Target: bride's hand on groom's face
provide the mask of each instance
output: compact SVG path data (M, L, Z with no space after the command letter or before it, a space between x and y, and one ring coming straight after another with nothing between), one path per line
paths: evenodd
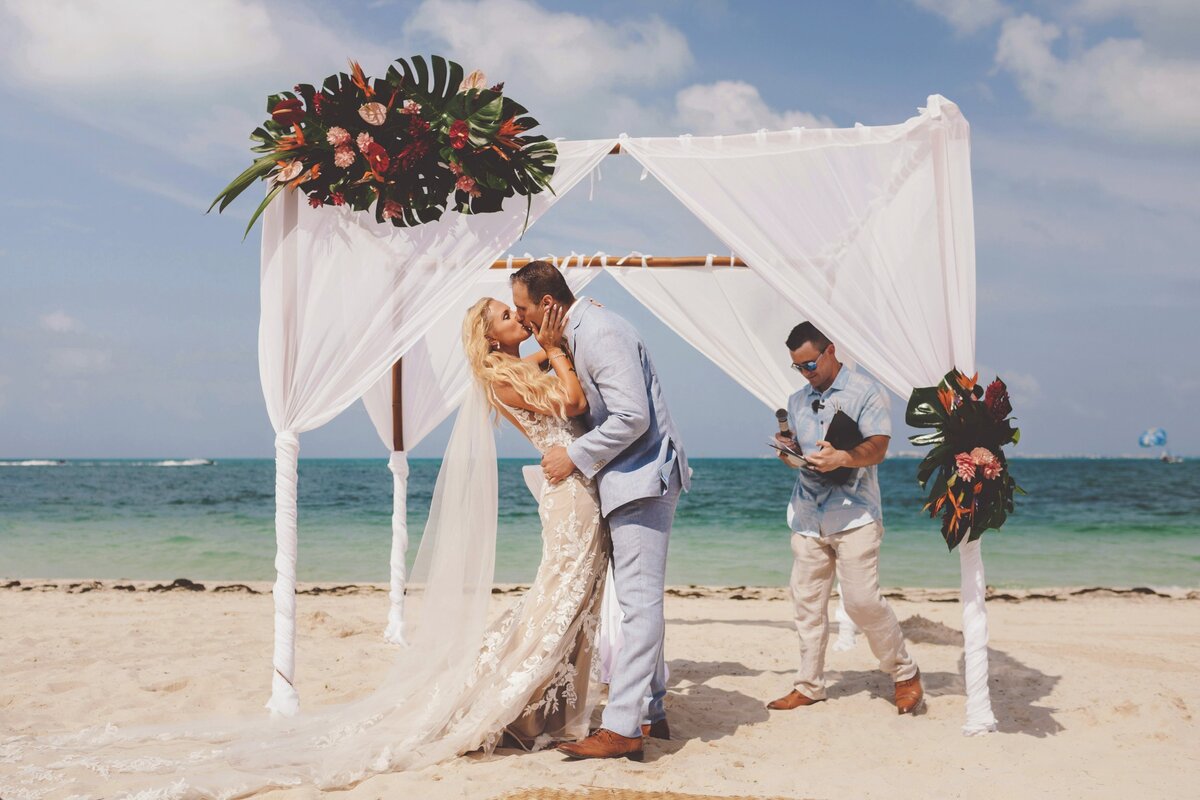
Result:
M561 346L566 322L566 310L561 304L554 304L546 309L541 324L534 334L540 346L545 350Z

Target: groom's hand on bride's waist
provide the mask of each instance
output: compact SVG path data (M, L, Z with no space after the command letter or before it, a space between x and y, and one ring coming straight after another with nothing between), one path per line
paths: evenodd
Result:
M565 480L576 468L565 447L561 446L555 446L546 451L542 459L542 468L547 481L553 485Z

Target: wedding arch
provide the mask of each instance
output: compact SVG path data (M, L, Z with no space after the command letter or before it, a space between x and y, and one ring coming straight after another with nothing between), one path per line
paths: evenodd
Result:
M298 436L331 420L361 397L389 455L395 485L387 641L404 642L407 453L458 407L470 381L458 334L463 310L480 295L506 296L509 271L522 262L501 254L613 151L630 155L702 221L738 258L663 259L573 255L556 261L577 293L600 272L607 272L648 309L773 411L800 385L778 356L779 344L797 319L809 319L839 344L839 350L906 401L914 387L935 385L950 368L975 372L975 255L968 124L955 103L933 94L917 115L897 125L750 133L745 135L560 141L552 188L490 214L466 215L450 212L427 224L399 229L341 208L309 208L298 192L285 192L264 214L261 267L260 376L276 445L275 639L270 710L286 716L299 712L295 673ZM964 734L996 730L987 684L987 624L980 540L959 545L967 701Z

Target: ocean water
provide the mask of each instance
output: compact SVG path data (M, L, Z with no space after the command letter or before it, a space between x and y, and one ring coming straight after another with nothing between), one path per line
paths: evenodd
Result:
M62 463L0 461L0 577L234 580L273 579L273 462L269 460L80 461ZM1018 459L1011 464L1018 482L1029 492L1003 531L984 534L988 583L999 587L1090 586L1200 586L1200 460L1170 466L1152 460ZM680 503L671 542L668 581L673 584L785 586L791 561L784 511L794 474L770 459L694 459L693 489ZM387 581L390 542L391 476L383 459L301 461L299 469L299 578L304 581ZM886 532L881 559L881 581L886 586L951 587L958 583L958 555L947 553L936 522L920 514L921 494L914 477L917 460L898 458L880 465ZM532 578L541 549L536 506L521 477L522 460L500 461L500 519L496 581L521 582ZM409 513L413 557L423 527L439 462L419 459L411 462Z

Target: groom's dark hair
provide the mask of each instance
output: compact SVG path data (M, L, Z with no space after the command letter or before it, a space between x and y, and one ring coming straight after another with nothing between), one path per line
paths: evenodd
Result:
M512 274L510 282L523 284L531 300L536 304L546 295L550 295L555 301L568 306L576 299L560 270L550 263L538 260L532 261Z
M793 328L786 340L786 346L790 352L800 348L806 343L811 343L823 352L832 342L811 322L806 321Z

